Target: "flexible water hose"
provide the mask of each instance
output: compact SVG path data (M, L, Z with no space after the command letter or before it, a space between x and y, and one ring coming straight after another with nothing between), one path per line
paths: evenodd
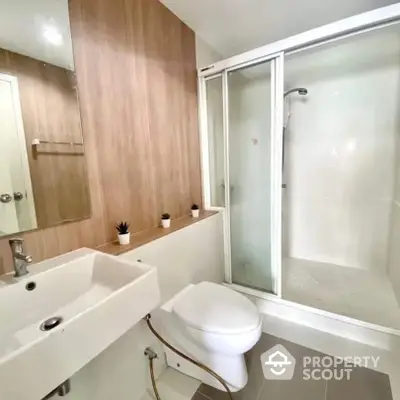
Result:
M151 380L154 392L157 400L161 400L161 399L158 392L155 380L153 364L153 358L149 357L150 370Z
M153 327L150 321L152 315L148 314L146 315L145 320L148 326L151 331L157 338L161 342L169 349L177 354L184 359L206 371L207 372L220 382L227 392L229 396L230 400L233 400L233 395L227 384L222 377L221 377L215 372L208 367L201 363L193 359L181 352L169 343L163 338L160 335ZM152 359L150 359L150 366L152 377L152 382L153 388L157 398L157 400L161 400L158 394L154 378L154 374L152 371Z

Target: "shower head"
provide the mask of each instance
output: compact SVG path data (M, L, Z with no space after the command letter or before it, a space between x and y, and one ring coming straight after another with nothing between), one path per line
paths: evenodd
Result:
M300 95L306 95L308 94L308 90L305 88L294 88L289 90L284 93L284 97L285 97L290 94L296 92Z

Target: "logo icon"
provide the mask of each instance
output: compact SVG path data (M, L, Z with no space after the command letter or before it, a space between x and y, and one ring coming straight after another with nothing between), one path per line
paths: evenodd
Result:
M282 345L276 345L261 355L261 360L264 377L269 380L288 380L292 379L294 373L296 360Z

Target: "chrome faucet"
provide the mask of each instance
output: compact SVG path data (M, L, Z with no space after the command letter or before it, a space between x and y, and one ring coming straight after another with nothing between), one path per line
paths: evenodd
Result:
M27 265L32 262L32 256L24 254L24 248L23 243L24 243L23 239L19 238L14 238L9 240L10 245L13 258L15 277L20 277L28 274L29 272L27 268Z

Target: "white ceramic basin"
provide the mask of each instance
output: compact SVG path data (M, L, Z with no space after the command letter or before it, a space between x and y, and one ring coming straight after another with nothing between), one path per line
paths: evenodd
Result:
M81 249L53 259L29 266L30 274L17 280L11 275L0 277L0 399L15 400L39 400L64 381L70 377L128 330L159 304L160 298L156 268L137 262L132 262L88 249ZM40 329L42 323L52 317L62 317L61 324L48 331L44 331ZM32 291L27 290L27 283L32 287L32 282L36 286Z

